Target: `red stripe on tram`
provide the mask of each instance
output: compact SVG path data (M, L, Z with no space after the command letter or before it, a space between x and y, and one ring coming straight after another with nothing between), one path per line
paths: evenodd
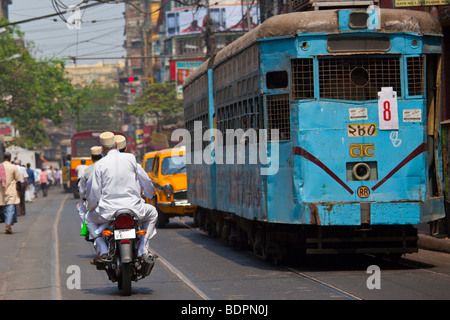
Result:
M372 186L372 191L374 191L384 183L393 175L398 171L405 165L420 154L426 151L427 149L427 143L422 143L402 161L388 174L379 182L373 187Z
M318 159L308 152L302 148L298 147L293 147L293 151L295 155L299 155L312 162L322 169L342 186L351 194L353 195L354 193L341 179L324 164Z

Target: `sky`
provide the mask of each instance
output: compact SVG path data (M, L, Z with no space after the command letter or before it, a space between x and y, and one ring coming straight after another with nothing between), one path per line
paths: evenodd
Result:
M125 39L124 30L125 20L123 15L125 8L123 3L108 3L81 10L63 14L67 21L74 20L78 14L81 18L81 23L77 29L72 24L70 29L65 22L58 16L43 19L19 24L20 30L25 33L24 37L26 41L34 41L33 55L38 58L43 57L56 57L61 59L71 56L76 56L82 58L89 58L93 57L102 59L77 60L76 65L95 64L99 62L108 63L121 61L125 59L106 59L106 57L121 57L126 56L126 51L123 46ZM79 4L82 0L12 0L12 4L8 6L10 23L55 13L52 3L57 2L67 6ZM65 60L67 66L74 65L73 60ZM95 3L90 0L88 4Z

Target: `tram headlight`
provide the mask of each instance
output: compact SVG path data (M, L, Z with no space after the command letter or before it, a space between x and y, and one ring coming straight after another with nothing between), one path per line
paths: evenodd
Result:
M354 11L349 14L349 27L353 29L363 29L367 28L368 24L369 15L365 12L358 11Z
M360 163L356 163L353 167L352 172L355 179L360 180L368 180L370 176L370 168L368 164L361 162Z
M170 197L173 193L173 186L169 184L167 184L163 186L163 191L167 197Z

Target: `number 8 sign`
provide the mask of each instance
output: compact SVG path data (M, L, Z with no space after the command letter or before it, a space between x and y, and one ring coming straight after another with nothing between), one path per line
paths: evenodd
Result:
M392 87L381 87L382 92L378 92L378 104L379 126L379 130L398 130L399 128L398 112L397 99L397 94Z

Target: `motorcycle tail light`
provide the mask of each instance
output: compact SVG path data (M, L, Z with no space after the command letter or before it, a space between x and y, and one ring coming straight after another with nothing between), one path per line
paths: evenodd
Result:
M127 228L132 228L134 225L134 221L132 217L130 215L126 214L121 214L123 215L118 216L115 221L115 227L120 229Z

